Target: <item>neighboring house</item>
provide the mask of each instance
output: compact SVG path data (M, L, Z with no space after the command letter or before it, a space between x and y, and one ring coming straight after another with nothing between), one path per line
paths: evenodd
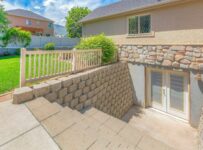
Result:
M10 26L13 27L19 27L23 29L23 30L30 31L33 35L42 36L53 36L54 34L54 30L53 23L55 23L51 20L37 14L27 10L19 9L13 9L15 10L10 10L6 11L8 16L8 20L10 21Z
M137 103L145 107L152 107L152 108L168 115L173 116L190 123L192 126L197 127L199 120L203 103L203 74L203 1L199 0L122 0L122 1L96 9L80 21L83 23L83 37L104 33L110 37L118 44L119 48L120 59L129 62L129 67L136 95Z
M67 32L65 27L61 25L55 24L54 25L54 35L57 37L67 37Z

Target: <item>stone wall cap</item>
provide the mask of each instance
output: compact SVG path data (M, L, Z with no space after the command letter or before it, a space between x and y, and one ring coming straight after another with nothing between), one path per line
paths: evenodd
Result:
M69 77L62 77L57 79L60 81L65 81L71 78Z
M39 84L33 85L33 89L43 88L44 87L48 87L50 85L46 83L41 83Z
M59 80L48 80L46 83L50 85L55 85L53 84L61 83L61 81Z
M21 94L27 92L31 92L32 90L32 88L28 87L20 87L22 88L18 88L14 90L14 94Z

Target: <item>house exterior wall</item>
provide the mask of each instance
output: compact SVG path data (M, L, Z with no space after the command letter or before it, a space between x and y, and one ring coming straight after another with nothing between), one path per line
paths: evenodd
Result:
M189 122L193 127L197 127L198 125L201 112L201 108L203 105L202 96L203 98L203 81L195 79L199 73L203 75L203 20L199 18L203 18L203 1L193 0L194 1L182 4L155 9L147 12L136 13L109 19L91 22L83 24L83 37L103 33L114 40L118 47L120 60L128 62L136 98L136 103L145 106L146 96L146 87L145 68L150 66L163 69L185 71L190 74L190 87L189 96L190 94ZM144 14L151 14L152 35L143 37L128 37L128 17L134 15L141 15Z
M134 92L134 103L138 105L145 106L145 67L142 65L135 64L129 63L128 62L128 66L131 78L133 88Z
M25 28L26 30L26 27L29 31L29 27L31 31L32 30L36 32L42 31L42 35L45 36L48 34L51 36L55 35L54 34L54 28L49 28L48 25L50 23L54 23L50 21L51 22L46 21L33 19L22 17L10 15L8 15L8 19L10 22L10 26L13 27L22 27L23 29ZM26 23L26 19L30 20L32 23L31 25L27 25ZM39 21L39 24L37 24L37 21Z
M125 44L146 44L144 45L153 44L161 45L164 44L186 44L190 45L191 44L196 45L203 44L203 20L200 18L203 18L203 1L194 1L188 3L167 7L157 9L146 12L142 12L137 14L130 14L126 16L122 16L115 18L89 23L85 23L83 26L83 36L88 36L103 33L112 38L116 43L120 45ZM152 31L154 32L153 36L145 37L128 37L127 32L128 25L127 18L132 15L140 15L143 14L151 14L152 27Z
M196 81L195 76L197 72L195 71L191 71L190 74L190 84L191 94L190 92L191 97L190 112L191 112L190 115L190 124L195 127L198 127L199 122L202 111L203 105L203 81L199 80L197 80ZM202 73L203 75L203 72L201 72Z

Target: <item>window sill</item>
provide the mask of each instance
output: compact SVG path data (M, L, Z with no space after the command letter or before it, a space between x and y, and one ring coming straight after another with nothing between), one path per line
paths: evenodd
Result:
M155 32L151 32L151 33L137 34L132 35L131 33L131 35L129 34L128 33L127 38L136 38L149 37L155 37Z

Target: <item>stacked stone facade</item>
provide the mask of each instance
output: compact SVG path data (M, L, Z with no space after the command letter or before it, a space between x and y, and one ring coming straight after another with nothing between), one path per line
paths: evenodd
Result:
M151 45L121 45L123 46L119 46L119 54L120 60L131 62L146 64L161 66L185 69L198 70L203 70L203 46L184 46L156 45L157 46Z
M47 82L36 85L31 88L25 87L27 88L17 89L14 94L14 103L19 103L23 102L39 97L43 96L51 102L56 102L64 106L68 106L74 109L81 110L87 107L92 106L98 109L115 117L120 118L126 113L133 104L133 90L131 84L131 80L127 63L118 63L116 64L110 65L91 70L83 73L78 73L78 74L67 77L58 78L57 80L51 80Z

